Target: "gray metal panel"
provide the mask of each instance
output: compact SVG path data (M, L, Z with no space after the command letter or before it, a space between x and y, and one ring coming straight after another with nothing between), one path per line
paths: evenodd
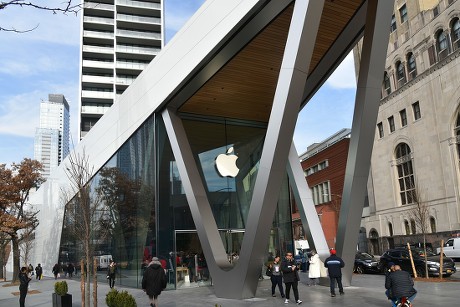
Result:
M350 285L352 276L353 267L365 197L377 117L381 92L381 88L389 36L389 28L393 10L394 0L369 0L363 46L363 51L359 74L355 106L343 192L342 205L340 213L336 245L338 253L344 260L346 265L344 271L344 285Z

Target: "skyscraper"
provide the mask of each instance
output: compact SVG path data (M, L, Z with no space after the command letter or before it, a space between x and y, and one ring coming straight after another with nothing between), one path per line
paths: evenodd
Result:
M55 167L56 168L69 153L69 118L69 105L63 94L49 94L48 101L42 101L40 105L40 126L36 129L34 151L34 158L42 163L44 168L43 175L46 179L48 177Z
M95 0L91 1L85 0L83 10L81 42L81 76L79 116L79 139L83 138L99 119L159 52L163 46L164 37L163 28L163 0L141 0L137 1L123 0Z

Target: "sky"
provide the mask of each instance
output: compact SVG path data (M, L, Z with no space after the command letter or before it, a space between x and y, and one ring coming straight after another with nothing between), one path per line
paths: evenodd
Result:
M26 33L19 33L0 31L0 164L20 163L24 158L33 158L35 129L39 126L39 107L41 100L48 100L48 94L64 94L70 106L70 123L72 139L77 142L79 71L80 43L80 14L53 14L52 12L22 7L8 7L0 11L0 27L21 30L36 29ZM356 88L353 59L350 53L345 60L299 114L293 140L299 154L305 152L308 146L326 139L340 129L351 127ZM165 8L165 26L166 44L200 6L205 0L164 0ZM58 6L63 0L47 0L48 7Z

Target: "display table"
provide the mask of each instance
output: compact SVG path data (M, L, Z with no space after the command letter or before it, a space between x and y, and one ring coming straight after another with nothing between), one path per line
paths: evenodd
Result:
M177 281L179 281L184 279L186 278L184 277L189 275L188 268L186 267L177 267L176 270L176 277Z

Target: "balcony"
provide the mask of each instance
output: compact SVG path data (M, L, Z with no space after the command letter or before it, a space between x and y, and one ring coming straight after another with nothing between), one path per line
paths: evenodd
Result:
M108 84L112 84L114 79L113 77L100 76L84 75L82 77L82 82L85 83L91 83Z
M155 47L150 48L140 47L122 45L118 45L116 48L116 52L119 53L139 54L148 55L157 55L161 50L161 48Z
M83 67L93 68L108 69L112 69L114 65L114 63L112 62L96 61L90 60L83 60Z
M114 33L110 32L106 32L92 31L87 30L83 31L83 37L93 38L104 39L109 39L113 40L114 38Z
M156 24L161 24L161 18L151 17L146 17L130 15L121 14L117 14L117 21L135 22L137 23Z
M84 5L84 9L87 10L99 10L110 11L114 11L114 5L101 3L91 2L86 2Z
M110 107L109 105L105 106L82 106L82 108L81 110L82 114L97 114L101 115L105 114Z
M132 8L132 7L137 8L148 9L161 10L161 4L159 3L143 2L139 1L123 0L118 0L117 3L118 6L124 6Z
M106 100L113 100L114 96L114 93L112 92L93 91L87 90L82 90L82 98L87 98L91 99L92 98Z
M131 78L123 77L117 77L116 80L116 84L119 85L124 85L128 86L132 84L136 78L137 77L129 77Z
M145 69L148 65L149 64L141 63L123 62L117 62L116 64L116 68L119 69L135 70L139 70L141 71Z
M84 16L83 21L85 23L92 23L96 24L109 25L113 26L114 24L114 20L111 18L96 17L90 16Z
M161 33L142 32L138 31L122 30L117 30L117 36L121 36L133 38L137 38L153 40L161 40Z
M100 53L109 54L113 54L113 48L109 47L103 47L88 45L83 45L82 51L84 52L93 53Z

